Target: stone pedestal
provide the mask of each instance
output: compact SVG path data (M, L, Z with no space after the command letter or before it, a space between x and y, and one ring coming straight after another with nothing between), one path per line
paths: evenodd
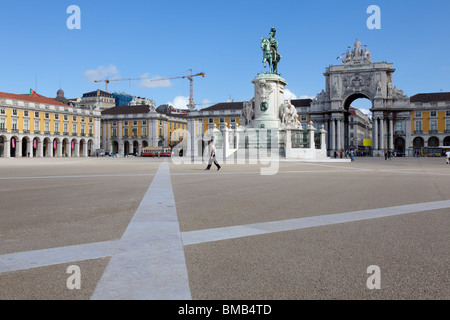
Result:
M281 124L279 116L279 111L280 107L284 102L284 89L287 83L283 78L276 74L259 74L252 82L255 86L255 96L254 119L251 127L261 129L276 129L280 128Z

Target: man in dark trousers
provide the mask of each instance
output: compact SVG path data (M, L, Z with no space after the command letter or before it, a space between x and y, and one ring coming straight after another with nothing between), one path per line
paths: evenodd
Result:
M217 168L218 171L219 169L220 171L221 167L217 161L216 158L216 149L214 145L212 140L211 139L208 143L209 149L209 156L210 156L207 168L204 170L210 170L213 161Z

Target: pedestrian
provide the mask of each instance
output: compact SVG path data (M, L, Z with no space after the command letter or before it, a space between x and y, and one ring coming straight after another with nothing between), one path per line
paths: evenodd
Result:
M450 150L446 152L446 164L449 164L450 162Z
M389 159L388 158L388 153L389 152L385 151L385 160Z
M352 162L354 161L354 153L353 149L350 153L350 157Z
M216 166L218 172L221 168L221 167L217 161L216 158L216 148L214 145L212 140L211 139L208 143L209 149L209 160L207 168L204 170L210 170L210 169L213 162Z
M343 156L343 151L341 149L340 153L340 157L342 160Z

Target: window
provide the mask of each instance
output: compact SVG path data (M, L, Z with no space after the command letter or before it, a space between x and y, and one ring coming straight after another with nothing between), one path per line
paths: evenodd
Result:
M18 130L17 119L13 119L12 122L12 129L13 131L17 131Z
M83 116L81 119L81 122L85 123L83 122L85 122L85 118Z
M135 126L137 126L137 121L134 121L133 124Z
M4 118L0 118L0 130L5 130L6 126L6 120Z
M29 122L28 120L24 120L23 123L23 130L26 132L30 131L29 130Z
M35 112L35 118L39 118L40 117L39 112Z
M435 111L431 111L430 114L431 117L436 117L437 116L437 112Z
M118 129L114 128L112 130L112 136L113 138L117 137L117 130Z
M77 121L77 117L75 116L73 116L73 121Z
M127 126L128 126L128 121L124 121L124 125Z
M17 109L13 109L12 111L12 115L15 116L17 116L18 112L17 114Z
M213 118L209 118L209 124L213 124L214 122Z
M67 121L68 120L68 116L66 115L64 115L64 121Z
M34 131L36 132L40 132L40 122L39 120L35 120L34 125Z
M45 122L45 130L44 128L45 133L48 133L50 131L49 126L50 125L49 122Z
M447 110L446 112L446 116L449 117L450 117L450 110Z
M225 119L224 118L220 118L220 123L224 123L225 121Z
M89 129L89 135L93 135L93 128L90 124Z
M422 129L422 121L415 121L415 130L417 133L421 133Z
M67 134L68 132L68 124L66 123L65 122L63 126L64 132L64 134Z
M29 116L29 112L28 111L24 111L24 116L27 117Z
M144 127L142 129L142 134L145 138L147 135L147 129L148 128Z
M45 119L49 119L49 113L45 113Z
M76 135L77 133L77 124L73 124L72 129L72 135Z
M230 122L231 120L231 123L235 123L236 122L236 118L231 118Z
M124 137L128 137L129 136L128 132L128 128L124 128Z
M445 126L446 126L445 129L446 132L450 132L450 119L446 119Z
M93 121L93 119L91 118L89 118L89 123L92 123Z
M403 131L403 122L401 121L397 121L396 124L396 131L399 132Z
M113 121L112 125L115 126L117 125L117 122L115 121Z
M59 118L59 114L55 114L54 117L55 120L58 120Z
M143 122L143 125L146 125L147 123L147 121L145 119Z
M430 120L430 130L431 132L435 132L436 134L437 130L437 120Z
M59 133L59 122L55 122L54 125L54 133L57 134Z
M307 121L307 116L303 115L301 117L301 121Z
M6 110L4 108L0 108L0 114L4 114L2 115L6 114Z

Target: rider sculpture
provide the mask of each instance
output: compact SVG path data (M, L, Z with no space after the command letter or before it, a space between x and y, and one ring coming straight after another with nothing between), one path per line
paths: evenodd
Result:
M261 47L263 51L263 64L266 69L266 62L269 64L270 73L277 74L277 66L280 60L281 60L281 56L278 52L278 41L275 39L276 29L272 28L270 32L270 38L263 38L261 43Z

